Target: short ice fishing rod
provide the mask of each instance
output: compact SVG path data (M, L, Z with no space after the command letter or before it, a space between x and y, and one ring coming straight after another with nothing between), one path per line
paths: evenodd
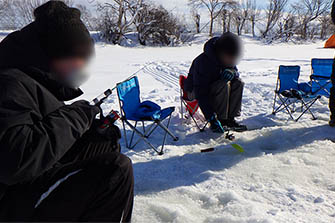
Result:
M105 103L107 99L111 96L116 87L115 87L111 89L108 89L103 93L94 99L89 103L94 106L98 106L100 110L100 115L101 125L97 127L97 131L102 134L106 131L107 131L109 127L115 124L115 122L121 118L120 113L112 109L108 114L109 115L105 116L103 115L103 111L101 107L101 105ZM133 77L141 71L153 63L151 63L140 69L127 78L126 80L128 80Z

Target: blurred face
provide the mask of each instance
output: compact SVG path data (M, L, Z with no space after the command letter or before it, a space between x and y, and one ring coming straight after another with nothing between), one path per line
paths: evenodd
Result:
M222 54L220 57L221 63L227 66L231 67L235 67L239 62L239 57L237 56L230 55L226 54Z
M73 88L77 88L81 86L83 83L87 81L88 77L88 76L85 71L85 69L88 65L88 61L82 58L78 58L74 57L72 58L56 59L52 61L51 66L52 72L57 75L57 79L61 81L65 86Z

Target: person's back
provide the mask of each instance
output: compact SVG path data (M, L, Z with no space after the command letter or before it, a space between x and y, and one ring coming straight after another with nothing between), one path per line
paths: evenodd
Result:
M94 53L94 44L87 29L80 19L80 11L74 8L70 8L60 1L51 1L35 9L36 20L21 30L8 35L0 44L0 221L130 221L133 201L133 174L130 160L119 152L119 130L114 125L104 134L99 134L96 130L96 126L100 122L94 118L101 110L85 101L79 101L67 106L64 101L72 100L83 94L79 87L88 77L81 71Z
M215 47L216 42L220 37L214 37L207 42L204 46L204 52L202 53L194 60L190 69L188 77L185 83L185 90L191 92L196 89L205 88L209 89L211 84L220 79L220 72L225 69L230 67L221 64L218 60L216 56Z

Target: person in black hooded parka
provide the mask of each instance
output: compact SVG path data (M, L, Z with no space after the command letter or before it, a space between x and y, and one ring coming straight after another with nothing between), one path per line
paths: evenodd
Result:
M246 126L244 126L236 122L235 118L240 116L242 103L242 99L244 84L239 77L239 74L236 66L241 55L241 50L242 46L240 38L233 33L227 32L221 36L210 39L205 45L203 53L194 60L190 69L189 74L185 83L185 90L189 92L189 100L197 99L200 107L206 119L210 122L213 132L224 133L224 127L226 127L241 131L247 130Z
M335 127L335 60L333 66L332 79L331 77L333 86L331 88L330 103L329 105L331 113L330 122L329 121L330 126ZM333 24L335 24L335 0L333 3L331 14Z
M133 178L132 165L129 158L119 153L119 143L120 133L118 127L112 126L103 133L96 131L99 121L94 119L100 110L85 101L79 101L65 106L64 101L73 100L83 93L78 87L87 78L82 69L94 52L94 44L87 29L80 19L80 10L69 7L60 1L51 1L35 9L35 21L19 31L10 34L0 44L0 221L15 221L20 222L35 221L72 222L81 221L130 222L133 202Z

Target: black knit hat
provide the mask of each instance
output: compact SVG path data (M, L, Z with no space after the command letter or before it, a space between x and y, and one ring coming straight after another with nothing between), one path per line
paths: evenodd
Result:
M94 52L94 43L87 28L81 20L81 14L79 10L75 8L68 7L64 2L54 0L46 3L35 9L34 13L35 19L35 23L37 27L42 45L50 59L69 57L78 56L76 57L89 58Z
M218 54L227 54L233 56L240 56L241 54L242 48L242 44L240 38L236 35L230 32L226 32L219 37L215 44L215 47Z

